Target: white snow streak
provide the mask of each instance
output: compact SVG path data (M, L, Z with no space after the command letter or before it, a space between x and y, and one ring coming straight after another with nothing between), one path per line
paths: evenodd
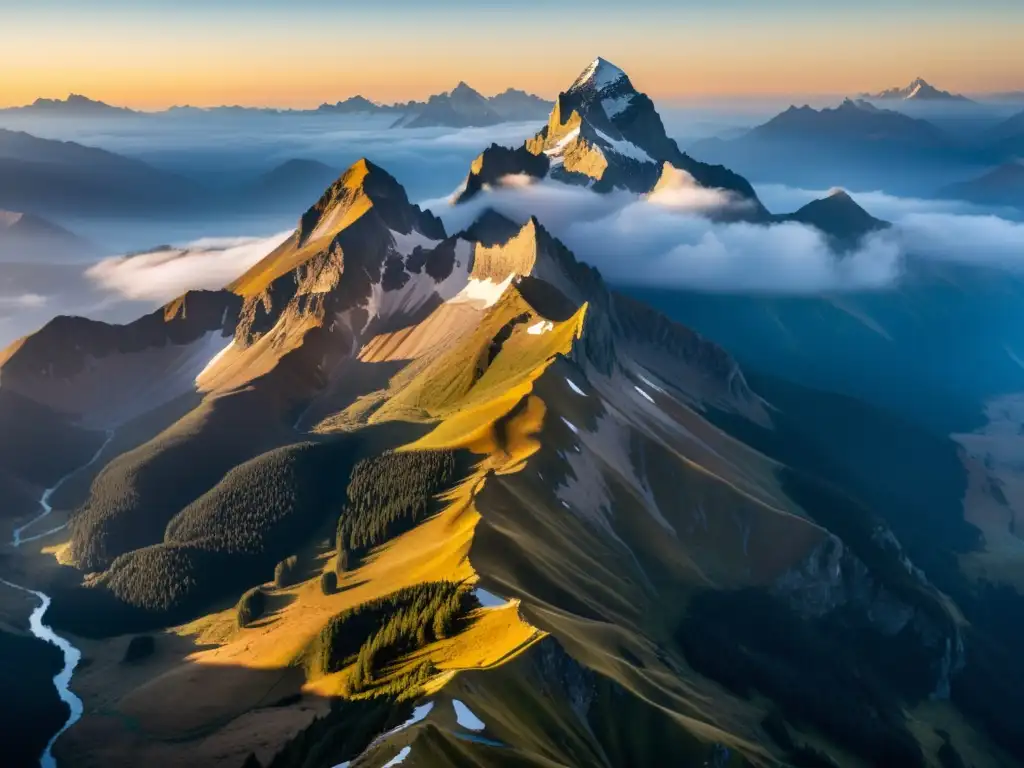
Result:
M579 388L570 378L566 377L565 379L570 388L578 395L586 397L586 393Z
M578 137L580 132L580 127L577 126L559 140L555 146L550 149L544 151L544 154L551 156L561 155L564 151L566 146Z
M639 378L648 386L657 391L665 394L665 390L661 387L653 382L642 374L638 374Z
M597 129L594 129L600 139L610 145L612 151L624 157L646 163L655 163L656 161L652 158L642 149L629 141L613 139Z
M655 403L652 397L646 392L638 386L634 385L634 389L647 400L653 404Z

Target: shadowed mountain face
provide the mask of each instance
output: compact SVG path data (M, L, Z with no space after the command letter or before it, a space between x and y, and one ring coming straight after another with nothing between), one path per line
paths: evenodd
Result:
M63 489L57 510L70 511L70 526L0 564L52 594L51 623L84 639L92 663L74 678L87 714L57 742L59 760L100 765L378 766L399 758L419 766L829 765L835 762L916 766L936 765L941 749L1006 766L1022 753L1019 636L1023 604L988 537L1012 538L983 461L971 462L957 443L862 402L744 371L724 348L612 287L532 217L520 224L491 211L457 235L414 204L389 172L360 159L300 216L293 237L222 291L190 294L125 327L62 317L0 355L0 479L31 494L97 457ZM624 77L599 60L558 101L571 109L577 163L588 151L624 171L602 142L659 150L658 130ZM792 216L849 237L882 226L839 193ZM125 634L152 632L152 658L125 663ZM563 140L542 132L525 154L549 164L543 146Z

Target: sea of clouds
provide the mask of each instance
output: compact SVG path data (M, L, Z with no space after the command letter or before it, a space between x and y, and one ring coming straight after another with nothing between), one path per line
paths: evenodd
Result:
M122 256L105 259L88 268L85 274L97 286L127 299L139 301L166 302L189 290L216 290L224 287L282 244L293 233L286 231L268 237L204 238L178 248L166 248L132 256Z
M423 203L444 220L449 232L464 229L487 207L520 222L533 215L581 259L597 267L614 284L738 293L811 294L824 292L882 290L899 284L909 257L1024 271L1024 225L965 203L896 197L875 191L851 193L870 214L893 223L892 228L866 236L855 249L838 253L818 229L793 222L766 225L717 221L705 214L739 205L722 191L678 188L644 198L622 192L599 196L586 189L542 180L529 185L516 184L487 191L465 204L453 206L446 197ZM758 188L761 198L773 212L789 212L830 192L769 185Z

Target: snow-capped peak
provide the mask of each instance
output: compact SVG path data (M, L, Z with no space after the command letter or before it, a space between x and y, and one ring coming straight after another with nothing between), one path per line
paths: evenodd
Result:
M586 88L600 91L622 80L627 77L624 71L602 58L598 57L585 69L573 84L570 91Z

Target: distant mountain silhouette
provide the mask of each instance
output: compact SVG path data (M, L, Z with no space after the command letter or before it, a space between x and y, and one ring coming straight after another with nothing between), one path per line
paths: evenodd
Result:
M308 204L320 196L322 190L331 184L340 174L339 170L318 161L307 159L290 159L255 178L244 191L244 202L249 205L265 206L270 205L287 205L293 207L297 205Z
M355 114L372 113L384 111L394 111L397 107L379 105L360 95L356 95L345 100L330 104L326 103L317 108L316 112L330 114Z
M939 196L965 200L982 205L1009 206L1024 209L1024 161L1013 161L1001 165L976 178L963 182L946 186L939 191Z
M94 254L96 249L93 244L62 227L37 215L4 210L0 210L0 259L8 261L14 260L26 262L31 262L41 257L49 258L80 257Z
M464 82L460 82L451 92L431 96L425 104L410 103L392 108L405 114L395 123L395 127L419 128L424 127L484 127L504 122L523 121L543 118L551 108L551 103L522 91L511 89L488 99Z
M1021 111L1001 122L986 132L986 139L996 142L999 142L1016 139L1024 135L1024 111Z
M492 97L485 97L462 81L452 91L433 95L426 102L413 101L382 105L359 94L334 103L324 103L314 109L285 109L231 105L204 107L177 105L161 111L145 112L114 106L82 96L73 94L64 100L41 98L29 105L0 109L0 117L44 117L81 119L135 116L158 117L199 117L207 115L246 116L391 115L398 119L396 125L407 127L481 127L506 122L543 119L552 106L551 102L520 90L510 88Z
M876 93L863 93L860 98L874 100L930 101L960 102L965 103L971 101L964 96L937 89L922 78L918 77L906 86L892 88Z
M943 131L927 121L911 117L892 110L880 109L866 101L845 99L838 107L816 110L808 106L792 107L747 134L759 138L776 139L812 138L817 141L828 139L848 141L909 143L919 147L941 147L950 145L950 139Z
M104 150L73 143L38 138L27 133L0 129L0 208L48 215L52 213L126 215L156 211L167 212L194 203L201 190L197 185L177 175L157 169L145 163Z
M545 117L551 108L552 102L521 90L510 88L505 91L489 98L489 107L503 118L510 121L530 120Z
M774 182L819 188L839 185L855 188L884 188L896 194L930 194L939 186L965 176L992 162L981 159L985 151L962 142L928 120L891 109L880 108L864 100L846 99L836 107L817 109L807 106L792 106L766 122L735 138L710 138L695 142L688 148L692 154L703 161L726 164L747 176L763 182Z
M22 114L35 116L58 117L119 117L140 115L136 111L123 107L117 107L76 94L71 94L65 99L38 98L32 104L24 106L0 109L0 114Z

